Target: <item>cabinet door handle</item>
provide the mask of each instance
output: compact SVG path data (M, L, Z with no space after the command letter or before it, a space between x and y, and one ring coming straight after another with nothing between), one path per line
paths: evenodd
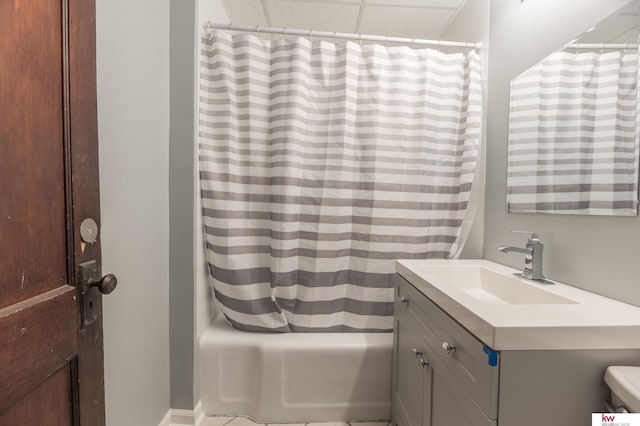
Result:
M445 354L449 354L456 351L456 349L454 345L446 341L442 343L442 349L447 353Z
M400 303L406 305L404 306L408 305L409 301L408 298L404 297L401 297L400 302Z
M421 368L424 368L429 366L429 362L424 360L423 358L420 358L420 362Z
M417 358L423 354L423 352L416 348L413 348L412 351L415 358Z

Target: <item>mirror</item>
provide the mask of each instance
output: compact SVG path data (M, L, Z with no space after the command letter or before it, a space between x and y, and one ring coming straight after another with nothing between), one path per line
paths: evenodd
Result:
M508 212L529 213L580 214L634 216L638 210L638 158L640 137L639 124L638 68L639 18L640 0L633 0L624 7L524 72L511 81L509 123L507 194Z

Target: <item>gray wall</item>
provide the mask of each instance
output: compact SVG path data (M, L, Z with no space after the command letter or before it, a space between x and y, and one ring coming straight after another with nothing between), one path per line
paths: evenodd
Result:
M202 224L200 218L196 163L196 146L197 70L199 45L202 23L207 21L228 22L221 0L171 0L170 49L170 160L169 164L170 222L170 320L171 408L193 409L200 397L198 337L209 322L210 310L206 264L203 251Z
M484 256L488 259L518 268L523 267L522 255L496 253L496 247L505 244L523 246L527 238L510 234L509 230L523 230L538 232L545 244L544 263L546 275L550 278L610 297L640 306L640 292L638 286L637 268L640 239L640 219L635 217L574 216L533 214L510 214L506 212L506 178L509 82L514 77L625 4L628 0L523 0L491 0L490 25L488 107L488 130Z
M195 201L193 185L194 179L194 76L195 54L194 39L196 12L196 0L170 0L170 6L170 158L169 188L170 200L170 342L171 376L171 407L181 409L193 409L195 404L193 383L195 334L194 309L194 257L195 253L194 233Z
M169 152L169 0L97 0L97 73L103 264L103 271L116 274L119 280L118 290L104 298L105 379L107 424L115 426L157 425L169 409L169 261L168 172Z

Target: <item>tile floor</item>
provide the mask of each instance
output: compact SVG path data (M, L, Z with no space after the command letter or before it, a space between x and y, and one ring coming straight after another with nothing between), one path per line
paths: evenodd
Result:
M263 424L253 422L251 419L244 417L206 417L201 426L255 426L257 425L262 426ZM314 423L286 424L286 426L387 426L390 424L386 422L352 422L348 423L344 422L332 422L328 423Z

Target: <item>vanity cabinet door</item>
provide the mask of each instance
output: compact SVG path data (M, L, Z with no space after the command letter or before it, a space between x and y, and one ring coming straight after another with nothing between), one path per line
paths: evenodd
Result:
M424 356L430 360L429 370L430 386L429 392L425 394L424 407L423 426L497 426L497 421L488 419L480 408L470 396L443 362L431 349L427 348Z
M409 301L404 304L406 310L410 310L427 327L430 334L427 344L466 391L489 418L497 418L499 374L499 366L489 366L487 354L483 352L484 344L409 283L404 279L398 279L398 294ZM456 348L450 352L445 352L442 347L446 343Z
M416 317L414 313L404 305L397 301L394 307L395 311L394 326L394 357L393 372L392 409L393 423L397 426L423 426L423 405L425 398L425 389L430 391L430 386L426 384L428 368L423 368L421 363L424 343L422 337L424 333L424 327Z
M395 426L484 426L497 425L496 420L489 420L483 409L486 404L497 408L497 369L490 370L490 381L483 373L486 369L480 361L486 365L486 355L482 353L482 348L475 347L475 339L442 313L435 305L404 280L398 280L394 310L394 351L392 405L393 422ZM451 356L443 354L441 345L443 335L454 337L451 341L459 345L461 353L455 353ZM481 389L489 394L486 398L478 397ZM469 367L466 376L459 373ZM473 354L467 358L467 353ZM488 414L493 414L493 409Z

